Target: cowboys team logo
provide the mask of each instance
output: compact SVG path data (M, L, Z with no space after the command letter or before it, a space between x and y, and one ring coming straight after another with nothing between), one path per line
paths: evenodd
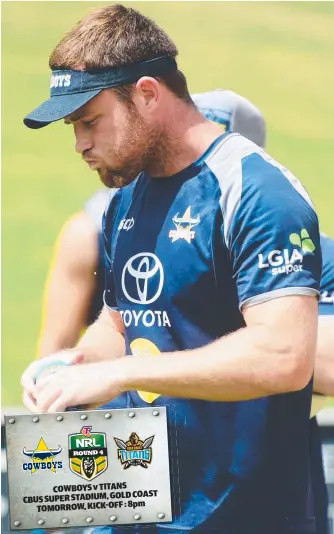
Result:
M152 450L151 446L154 439L154 435L142 441L140 440L138 435L134 432L130 435L129 441L125 442L118 438L114 438L115 441L118 447L118 458L123 466L124 469L127 469L132 466L140 466L144 468L148 467L152 460Z
M79 434L73 434L69 435L69 452L70 468L72 472L87 480L92 480L105 471L108 465L108 459L106 439L106 433L101 433L91 432L92 428L91 426L84 426Z
M172 243L180 239L184 239L190 244L192 239L194 239L195 235L195 231L191 229L200 223L200 218L198 214L196 218L191 218L191 207L189 206L182 217L178 217L179 213L174 216L172 220L175 226L176 226L176 230L171 230L169 233L169 237L172 238Z
M37 471L42 471L49 470L53 472L63 467L61 461L55 461L56 456L61 453L62 449L59 445L58 448L51 449L47 445L43 438L41 437L36 448L37 449L27 450L25 446L21 452L26 456L30 458L30 461L23 463L22 467L24 471L29 471L34 474Z

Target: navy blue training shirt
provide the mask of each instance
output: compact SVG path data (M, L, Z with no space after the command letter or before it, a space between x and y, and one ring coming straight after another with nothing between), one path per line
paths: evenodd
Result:
M110 193L110 203L104 218L106 276L105 303L109 308L119 310L124 323L127 354L159 356L160 352L197 348L245 326L241 308L287 295L318 295L322 265L317 215L305 190L292 174L253 143L240 135L228 133L219 138L197 161L182 171L167 178L154 179L143 173L128 187ZM132 528L114 527L111 532L177 533L191 531L208 534L276 534L289 531L314 532L314 511L309 476L309 417L312 389L311 382L303 391L240 402L213 402L189 399L178 399L147 392L132 391L128 393L129 406L167 406L170 420L176 421L169 431L177 435L177 451L171 438L170 457L178 455L177 470L171 461L171 484L174 501L174 518L172 524Z

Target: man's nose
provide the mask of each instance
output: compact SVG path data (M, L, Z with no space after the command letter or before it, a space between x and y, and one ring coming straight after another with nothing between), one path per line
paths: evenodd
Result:
M84 132L82 129L76 128L75 129L75 136L76 140L75 147L76 152L82 154L86 151L92 150L93 144L90 134L88 132Z

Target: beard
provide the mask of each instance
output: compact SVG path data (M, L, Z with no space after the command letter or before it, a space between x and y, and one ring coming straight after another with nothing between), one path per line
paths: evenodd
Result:
M122 172L109 168L104 169L100 169L97 171L101 180L102 184L109 188L122 188L132 183L137 176L141 172L135 173L129 170L128 172L122 171Z
M144 122L142 118L135 110L129 109L129 117L123 137L120 148L113 150L113 158L116 162L112 168L108 166L98 169L98 173L101 181L107 188L121 188L126 186L133 182L142 171L147 171L163 164L166 156L164 153L164 134L161 128Z

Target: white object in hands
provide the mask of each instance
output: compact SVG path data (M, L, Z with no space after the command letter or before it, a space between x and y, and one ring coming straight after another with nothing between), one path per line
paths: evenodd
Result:
M55 359L51 361L49 360L45 361L44 366L42 362L34 377L34 382L36 383L39 377L40 378L56 372L60 369L58 368L61 367L71 365L65 361L59 359Z

